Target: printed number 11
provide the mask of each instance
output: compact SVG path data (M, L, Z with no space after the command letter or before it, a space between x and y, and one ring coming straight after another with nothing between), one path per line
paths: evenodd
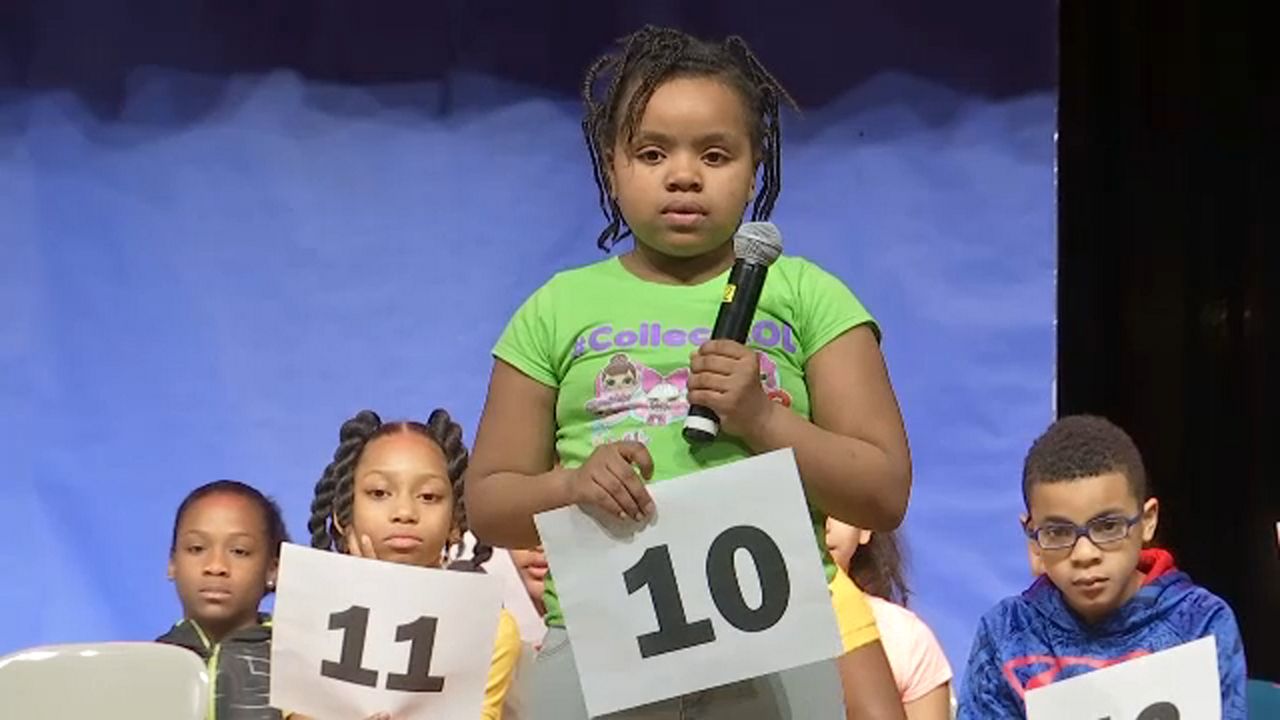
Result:
M339 661L322 660L320 672L322 676L369 687L376 687L379 673L375 670L363 667L363 657L368 626L369 608L354 605L345 610L329 614L329 630L343 630L343 637ZM438 618L423 616L409 623L396 626L396 642L411 641L408 667L405 673L388 673L386 689L411 692L442 692L445 678L429 674Z

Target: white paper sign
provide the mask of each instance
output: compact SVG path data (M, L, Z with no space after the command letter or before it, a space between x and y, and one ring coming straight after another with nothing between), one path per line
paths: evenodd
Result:
M1026 692L1027 720L1221 720L1221 700L1215 638L1211 635L1176 647L1054 683Z
M556 509L536 516L566 622L588 711L597 715L836 657L843 650L814 532L792 452L789 448L649 486L657 509L654 521L635 532L635 524L603 525L576 507Z
M501 606L499 582L483 574L423 568L365 559L288 544L282 548L273 623L270 705L323 720L353 720L384 711L403 719L479 718Z

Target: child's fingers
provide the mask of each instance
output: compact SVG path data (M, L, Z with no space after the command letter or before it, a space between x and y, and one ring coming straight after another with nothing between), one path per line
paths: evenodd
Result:
M620 457L616 456L607 459L603 467L593 479L600 486L612 497L626 517L638 520L642 519L641 506L637 501L626 481L627 476L634 478L635 473L631 466Z
M734 381L731 375L727 375L708 373L698 373L690 376L687 385L687 392L706 391L718 392L722 393L731 390L734 386Z
M690 370L694 373L699 373L721 375L732 375L740 362L736 359L721 355L711 355L697 354L691 359Z
M372 559L376 559L377 557L372 541L368 535L361 535L361 544L363 551L363 556Z
M625 458L619 456L612 459L609 465L609 470L614 476L626 495L627 504L624 505L624 509L635 508L632 517L638 521L643 521L645 515L651 512L653 503L645 485L635 469Z
M726 339L716 339L707 341L700 346L697 353L704 358L712 356L721 356L731 359L740 359L752 351L741 343Z
M645 479L652 479L654 468L653 458L644 444L632 441L617 442L618 452L627 462L636 466Z
M592 478L590 487L587 491L586 502L604 511L614 518L626 518L627 514L612 493L603 485Z
M345 536L345 541L344 543L348 554L358 557L364 557L361 549L359 540L353 531L349 531Z

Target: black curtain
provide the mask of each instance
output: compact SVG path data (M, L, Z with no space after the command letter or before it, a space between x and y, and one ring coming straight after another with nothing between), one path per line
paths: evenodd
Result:
M1280 518L1280 480L1273 447L1280 433L1274 372L1280 368L1274 347L1280 230L1276 223L1272 137L1280 122L1267 83L1275 66L1269 29L1255 4L1178 2L1062 2L1059 162L1059 412L1097 412L1113 417L1137 438L1162 505L1160 539L1195 580L1225 598L1236 611L1244 635L1251 676L1280 680L1280 555L1275 525Z

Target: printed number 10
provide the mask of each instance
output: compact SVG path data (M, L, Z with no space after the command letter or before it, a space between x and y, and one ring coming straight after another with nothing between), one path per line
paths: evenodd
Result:
M706 575L711 597L722 617L733 626L746 632L759 632L774 626L785 614L790 598L790 581L781 551L769 535L758 527L744 525L727 528L712 541L706 560ZM715 641L715 633L710 620L688 621L672 564L668 546L664 544L648 548L638 562L624 572L623 577L629 595L648 586L659 630L636 637L641 657L646 658ZM743 596L734 565L737 550L746 550L752 557L760 581L761 599L759 607L749 608Z

